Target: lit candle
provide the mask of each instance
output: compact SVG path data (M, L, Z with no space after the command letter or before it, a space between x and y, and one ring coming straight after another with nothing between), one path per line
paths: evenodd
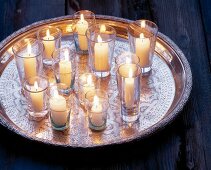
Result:
M108 43L104 43L103 44L102 39L99 34L97 38L98 42L98 43L95 44L94 49L94 60L95 70L98 71L108 71L110 69L109 62L109 48Z
M149 60L150 44L150 39L143 36L145 35L142 32L140 35L140 38L136 38L135 44L136 50L136 55L139 57L140 61L140 66L144 68L145 67L149 66L150 62L149 64Z
M87 77L83 77L86 79L86 82L83 86L83 92L85 98L85 95L88 91L96 89L95 88L95 86L92 80L92 75L88 75Z
M101 103L100 102L99 98L96 96L94 96L94 99L93 104L91 110L92 113L90 117L92 124L94 124L96 126L102 126L104 123L103 115L102 110L103 112L103 107Z
M58 126L62 126L66 124L68 116L67 106L66 101L64 97L58 94L58 91L54 91L54 95L50 98L49 102L51 111L51 117L54 123Z
M46 32L46 36L44 37L43 38L44 42L43 40L44 49L46 50L44 50L46 58L49 58L49 60L52 56L52 54L55 49L55 41L53 36L51 35L50 34L49 28Z
M36 76L36 59L35 55L31 52L31 45L30 42L27 46L27 53L25 57L24 58L24 68L25 78L28 79L29 77L33 77Z
M67 50L64 53L65 59L60 61L59 64L60 81L60 83L62 83L69 87L70 87L71 83L71 78L72 68L71 61L69 61L69 54Z
M133 69L131 68L129 68L129 71L128 78L125 78L125 101L126 107L133 107L134 103L134 78L132 78L133 76Z
M78 38L79 46L81 50L88 50L88 48L87 39L85 35L86 31L88 28L88 22L84 19L84 15L82 13L80 16L80 20L78 21L76 25L76 29L78 34Z
M42 90L43 90L42 88L38 87L38 84L36 80L34 83L34 86L31 87L31 91L32 91L30 94L31 99L33 108L35 112L41 112L43 109L43 94Z
M100 26L100 33L105 33L106 32L106 28L104 24Z

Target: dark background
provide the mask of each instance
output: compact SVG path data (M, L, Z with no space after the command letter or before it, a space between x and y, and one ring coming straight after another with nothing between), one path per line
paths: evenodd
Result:
M15 134L0 126L0 169L69 169L79 168L84 169L117 169L121 170L136 169L211 169L211 77L210 68L211 46L211 0L0 0L0 41L15 31L36 21L54 17L72 14L77 10L86 9L90 10L97 14L109 15L126 18L133 20L140 19L148 19L154 21L159 27L159 31L170 37L182 50L190 63L193 75L193 89L189 100L178 118L170 125L160 132L142 141L137 141L127 144L110 147L95 149L73 149L54 147L29 141Z

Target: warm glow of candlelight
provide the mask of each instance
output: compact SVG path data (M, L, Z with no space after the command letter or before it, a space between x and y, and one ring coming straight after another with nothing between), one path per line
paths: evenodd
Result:
M143 33L141 33L140 36L141 39L145 38Z
M82 13L80 16L80 19L83 23L84 19L84 15Z
M146 24L145 21L141 21L141 28L145 28Z
M132 68L129 69L129 73L128 77L131 78L133 77L133 72Z
M27 51L30 56L31 53L31 44L29 42L27 45Z
M93 106L96 107L99 105L99 98L95 95L94 97Z
M39 87L38 88L38 84L36 80L34 83L34 87L36 91L37 91Z
M65 61L69 61L69 54L68 50L65 50L64 54L65 58Z
M98 35L97 39L100 44L102 41L102 39L100 35Z
M104 24L100 26L100 32L102 33L106 31L106 28Z
M49 28L46 32L46 36L49 37L50 37L50 33Z
M90 75L88 75L87 78L87 85L89 85L89 86L93 84L92 80L92 76Z

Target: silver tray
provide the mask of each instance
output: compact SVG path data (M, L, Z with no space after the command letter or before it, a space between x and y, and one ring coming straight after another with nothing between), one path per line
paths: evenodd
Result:
M166 36L161 33L158 34L151 75L142 79L141 98L141 115L139 121L133 124L127 124L122 121L120 115L120 103L117 91L114 67L113 67L109 78L101 80L100 84L107 91L110 96L109 100L111 104L109 109L107 127L103 132L93 132L88 127L87 116L84 109L78 103L77 94L72 96L71 101L73 107L70 120L70 128L62 132L52 130L49 118L39 122L29 121L24 97L21 95L19 78L11 49L12 45L20 39L24 37L34 37L37 30L46 25L52 25L57 26L61 29L63 34L62 41L62 46L69 46L74 49L73 38L71 32L68 32L68 27L72 21L72 16L62 17L40 21L19 30L8 37L0 43L0 98L1 102L0 113L0 123L12 131L26 138L47 144L64 146L65 147L80 147L85 148L125 143L133 140L142 139L158 131L174 120L181 110L189 97L192 85L192 76L189 64L181 50ZM107 16L103 16L97 15L97 23L107 23L116 28L118 38L116 42L114 58L123 51L129 50L127 39L127 26L131 21L125 19ZM77 69L76 76L88 70L86 62L88 56L78 56ZM52 73L48 70L46 74L53 79ZM77 92L77 78L76 80L76 94Z

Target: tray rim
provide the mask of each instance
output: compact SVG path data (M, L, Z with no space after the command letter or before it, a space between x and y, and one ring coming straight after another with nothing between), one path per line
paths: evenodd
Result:
M178 56L182 63L186 77L185 86L181 97L179 101L171 112L167 115L163 117L160 121L146 129L136 138L130 138L125 141L118 141L114 143L89 146L67 145L65 145L49 142L46 140L35 137L28 136L28 135L24 133L25 131L20 128L15 124L10 122L2 115L5 115L3 106L2 105L0 101L0 124L5 127L9 130L25 138L39 143L43 143L48 145L65 147L78 148L90 148L110 146L124 143L128 143L128 142L140 140L150 136L158 132L164 128L174 120L181 112L181 111L188 100L189 99L192 88L192 74L190 66L188 60L178 46L168 37L160 32L158 32L158 37L163 41L169 45ZM70 19L72 19L73 15L66 15L68 16L64 16L53 18L47 19L36 22L35 22L16 31L0 42L0 54L2 51L3 47L7 45L10 41L23 33L28 31L31 29L47 24L64 21ZM104 15L96 15L96 19L106 20L110 20L125 23L127 24L134 21L131 20L117 17ZM2 58L0 58L1 62Z

